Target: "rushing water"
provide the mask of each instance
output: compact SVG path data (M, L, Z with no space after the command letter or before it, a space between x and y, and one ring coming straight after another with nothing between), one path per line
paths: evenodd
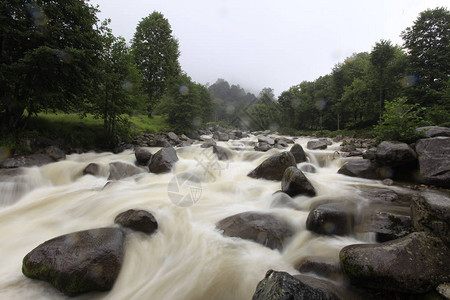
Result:
M299 209L271 208L275 197L274 192L280 189L280 182L249 178L245 175L270 156L283 150L273 149L265 153L253 151L249 142L256 141L256 136L242 140L217 143L233 152L229 161L216 161L212 148L200 149L200 144L177 149L179 159L172 172L160 175L145 173L107 184L107 177L82 176L82 171L91 161L100 164L106 176L109 162L120 161L134 163L135 157L131 150L120 154L102 153L72 154L66 160L39 167L26 169L18 181L0 185L0 235L2 242L0 253L2 264L0 271L0 299L60 299L66 297L45 282L28 279L21 272L22 259L31 250L48 239L71 232L114 225L114 217L127 209L146 209L154 215L159 225L157 232L150 236L136 232L127 235L124 264L111 292L83 294L79 299L251 299L257 284L269 269L298 273L293 266L309 257L320 257L337 262L340 249L346 245L371 241L370 234L344 237L317 235L305 230L305 222L312 205L326 199L356 199L361 206L365 201L358 197L358 187L362 185L379 186L381 182L352 178L337 174L337 169L346 161L335 153L339 145L335 143L326 150L311 151L306 149L306 139L296 139L304 148L310 163L316 166L317 173L305 173L316 189L319 196L311 197L300 196L293 198ZM251 241L223 236L215 227L215 223L228 216L247 211L260 211L269 212L287 220L295 228L296 233L282 251L273 250ZM193 177L197 183L194 189L184 186L180 187L180 195L191 193L194 203L184 202L180 206L168 192L176 174L178 179ZM159 148L148 148L154 154ZM17 192L17 184L25 186Z

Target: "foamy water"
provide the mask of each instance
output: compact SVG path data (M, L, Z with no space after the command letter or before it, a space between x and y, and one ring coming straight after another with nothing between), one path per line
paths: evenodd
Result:
M304 148L309 160L317 169L316 173L305 173L317 191L317 197L300 196L293 198L300 210L285 208L270 208L274 197L273 193L281 188L280 182L249 178L245 175L270 156L283 150L273 149L265 153L253 151L249 144L255 137L239 141L219 142L220 146L230 149L232 154L228 162L220 162L216 160L211 148L206 149L200 148L200 144L176 149L179 159L172 172L160 175L145 173L110 183L105 187L107 177L82 176L82 171L91 162L99 163L106 176L109 162L121 161L135 163L134 151L126 151L120 154L104 153L70 154L66 160L41 167L26 169L21 185L27 185L22 194L14 194L11 189L1 188L0 227L2 266L0 270L0 299L61 299L66 297L47 283L26 278L21 271L23 257L38 245L54 237L76 231L116 225L113 219L120 213L129 209L146 209L156 217L159 226L157 232L150 236L135 231L127 236L123 266L114 287L110 292L81 295L78 299L251 299L258 282L263 279L267 270L272 269L297 274L294 266L309 257L320 257L337 262L340 249L346 245L370 241L370 236L346 237L322 236L305 230L305 222L313 203L326 199L340 200L355 196L360 185L380 186L378 181L351 178L336 173L345 160L334 153L339 147L335 143L326 150L311 151L306 149L307 139L296 139ZM215 227L216 223L225 217L247 211L269 212L288 221L297 232L280 252L250 241L237 238L224 237ZM170 183L177 174L181 178L192 176L199 182L194 191L185 186L180 188L179 194L194 192L191 198L195 203L186 207L175 205L168 192ZM153 154L160 148L148 148Z

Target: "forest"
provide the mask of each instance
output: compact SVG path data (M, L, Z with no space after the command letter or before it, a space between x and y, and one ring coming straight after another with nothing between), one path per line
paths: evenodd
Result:
M224 79L218 79L215 83L206 85L194 82L179 64L179 42L174 36L169 21L162 13L155 11L140 21L130 45L121 37L114 36L109 26L110 20L100 21L97 16L99 9L84 1L76 0L51 1L45 0L27 2L12 0L1 2L0 33L0 108L2 137L15 136L34 129L30 120L41 113L75 113L82 117L90 116L103 121L103 142L113 144L125 136L130 136L130 116L140 115L148 118L163 117L170 129L178 133L186 133L213 124L252 130L273 130L288 134L295 134L302 131L323 131L364 130L376 136L409 140L408 130L417 125L431 125L450 126L450 12L445 8L431 9L421 12L413 24L402 32L403 45L393 45L388 39L375 42L370 52L356 53L334 66L330 73L311 81L303 81L276 96L270 87L264 88L257 96L244 90L239 84L230 84Z

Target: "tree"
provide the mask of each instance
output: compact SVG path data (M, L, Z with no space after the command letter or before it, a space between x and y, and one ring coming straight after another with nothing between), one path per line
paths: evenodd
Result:
M155 11L151 14L140 21L136 29L132 43L133 52L135 57L136 63L143 76L143 88L148 96L148 114L150 118L153 110L164 94L172 79L173 80L179 75L181 70L178 60L180 53L178 47L178 42L172 35L172 29L167 19L160 13Z
M97 9L81 0L63 0L59 1L43 0L28 1L14 0L0 2L0 106L0 114L3 131L16 131L25 127L27 119L32 115L44 110L74 111L82 107L81 103L93 93L93 80L95 76L102 48L101 28L95 27L98 20L96 16ZM27 111L28 117L24 116Z
M137 68L130 50L123 38L117 38L108 32L104 37L104 50L101 57L102 61L96 100L89 111L104 119L104 137L107 144L115 145L118 131L125 128L127 124L126 114L130 114L136 111L143 109L145 98L142 93L142 77Z
M410 64L410 74L418 77L418 83L411 88L411 95L414 101L423 105L431 106L439 102L442 95L439 93L445 89L450 76L450 12L444 8L438 8L422 11L412 27L408 27L401 35L404 41L404 46L408 52Z

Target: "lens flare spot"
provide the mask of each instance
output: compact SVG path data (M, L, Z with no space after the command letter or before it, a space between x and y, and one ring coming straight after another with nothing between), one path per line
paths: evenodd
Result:
M133 90L133 84L129 81L123 81L121 85L122 89L123 89L128 92L132 92Z
M234 113L235 111L235 106L231 104L230 104L226 106L226 113L230 115Z
M179 92L181 95L185 95L184 96L189 94L189 88L185 85L181 85L179 88Z
M47 25L49 20L45 13L40 7L35 7L33 6L28 8L28 11L32 18L33 22L36 27L43 27Z
M296 98L291 101L291 105L295 108L298 108L301 104L301 100L300 98Z
M325 109L327 105L327 101L324 99L320 99L315 102L315 107L319 110L323 110Z
M400 83L403 88L406 88L411 87L417 84L418 82L418 76L414 75L408 75L401 79Z
M0 147L0 162L7 158L11 156L11 152L10 149L9 149L5 147Z
M200 117L194 117L193 119L193 123L192 123L194 127L200 127L202 123L202 122Z
M68 63L72 62L72 55L66 51L64 50L57 50L55 54L61 62Z

